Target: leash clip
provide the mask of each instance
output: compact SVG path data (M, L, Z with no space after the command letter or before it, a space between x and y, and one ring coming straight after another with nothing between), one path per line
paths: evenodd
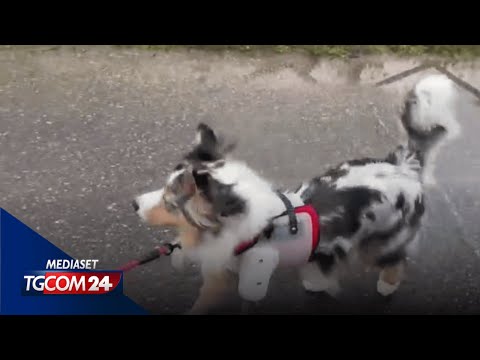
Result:
M181 249L181 245L178 243L173 244L171 243L166 243L162 245L168 249L168 251L163 255L170 256L173 252L176 248L177 248Z

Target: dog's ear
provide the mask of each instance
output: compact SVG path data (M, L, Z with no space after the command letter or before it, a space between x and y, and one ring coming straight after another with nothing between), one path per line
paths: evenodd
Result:
M227 217L243 213L245 210L246 205L245 201L234 193L231 185L226 185L221 184L215 189L216 195L213 204L216 211L219 215L223 217Z
M195 145L200 145L205 146L212 149L216 147L218 142L218 139L215 133L209 126L204 123L200 123L197 127L197 130L195 138Z
M186 171L179 175L179 182L181 194L185 196L191 196L196 192L197 188L195 179L193 175L190 171Z
M211 203L216 214L225 217L232 216L243 212L246 206L245 201L236 195L233 191L233 187L234 186L220 183L209 174L208 170L194 170L193 174L197 188L202 192L207 200Z
M219 141L217 136L213 130L207 125L203 123L200 123L197 128L197 131L194 144L194 148L187 155L186 153L185 159L194 162L210 162L219 160L223 156L218 152L219 146Z
M235 143L231 141L227 142L224 137L218 135L207 125L203 123L200 123L197 128L194 148L190 152L185 155L185 159L195 163L211 163L225 158L226 155L234 149Z

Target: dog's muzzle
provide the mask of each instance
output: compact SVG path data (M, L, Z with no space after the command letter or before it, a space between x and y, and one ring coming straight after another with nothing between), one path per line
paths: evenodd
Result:
M135 212L144 220L146 220L148 212L152 209L157 206L161 203L163 197L164 191L163 189L151 192L150 192L136 197L132 202L132 206Z

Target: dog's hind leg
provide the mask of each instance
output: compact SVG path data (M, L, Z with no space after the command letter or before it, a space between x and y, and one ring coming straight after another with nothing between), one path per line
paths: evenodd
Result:
M393 264L387 265L382 268L380 272L379 277L377 284L377 290L380 294L384 296L388 296L394 293L398 288L403 278L405 266L405 260L403 259Z
M409 230L405 232L401 232L393 241L400 242L401 245L389 250L389 251L376 258L375 265L381 269L377 283L377 292L384 296L388 296L394 293L398 288L403 279L407 262L407 254L411 253L417 241L419 235L418 227ZM419 214L421 216L423 212Z
M336 273L333 268L334 264L332 264L332 268L329 268L327 272L324 266L322 270L322 266L315 262L309 262L300 269L300 275L302 282L303 287L308 291L314 292L318 292L325 291L330 295L335 297L339 293L340 289L339 283L337 278Z

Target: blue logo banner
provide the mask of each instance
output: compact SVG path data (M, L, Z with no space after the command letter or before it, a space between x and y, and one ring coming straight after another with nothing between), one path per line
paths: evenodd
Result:
M6 315L144 315L148 312L123 294L123 274L116 271L69 270L59 271L46 269L46 265L49 260L66 260L70 263L74 259L3 209L0 209L0 314ZM37 296L25 296L28 289L37 291Z

